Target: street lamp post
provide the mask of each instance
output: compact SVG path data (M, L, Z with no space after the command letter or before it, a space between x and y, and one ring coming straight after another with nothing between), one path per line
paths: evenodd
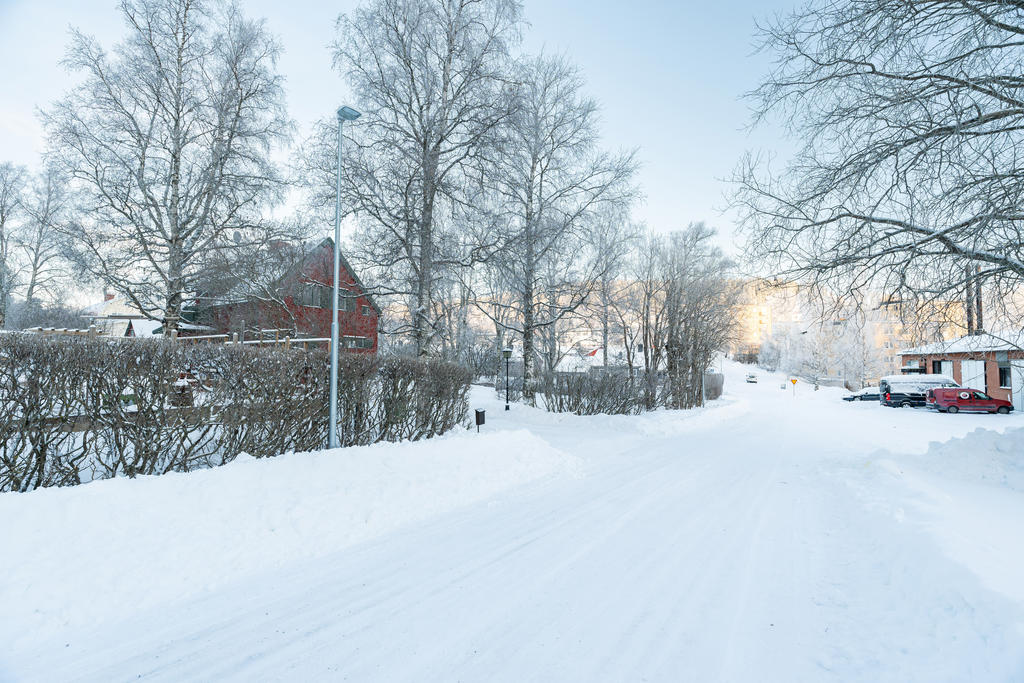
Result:
M510 378L509 367L512 350L510 347L505 347L502 352L506 362L506 399L505 410L508 411L510 410L509 402L510 398L510 384L509 386Z
M360 113L348 107L344 106L337 110L338 129L337 134L337 179L334 245L333 282L330 367L329 432L329 448L339 448L337 423L339 334L338 313L339 308L340 252L341 189L342 179L342 129L344 121L352 121L359 117Z

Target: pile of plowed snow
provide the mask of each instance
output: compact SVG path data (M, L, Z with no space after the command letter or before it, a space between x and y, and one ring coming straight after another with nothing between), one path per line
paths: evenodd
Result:
M901 458L899 462L949 478L953 478L966 482L1007 488L1024 493L1024 429L1018 428L1001 433L986 429L977 429L963 437L931 444L927 453L917 456Z
M879 454L873 474L859 487L862 495L876 508L891 513L898 522L918 525L928 530L948 556L970 569L989 588L1024 603L1024 546L1021 541L1024 524L1024 429L1016 428L1001 433L980 428L961 438L931 444L926 453L909 455Z
M0 642L26 641L58 627L81 626L213 589L243 575L334 552L401 527L480 500L529 481L575 470L577 461L524 429L479 434L462 431L429 441L369 446L261 459L243 458L223 467L183 474L100 481L75 487L0 496Z

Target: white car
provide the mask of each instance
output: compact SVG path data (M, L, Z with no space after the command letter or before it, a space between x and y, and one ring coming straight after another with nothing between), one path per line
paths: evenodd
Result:
M745 380L748 383L757 383L758 379L757 375L753 373L748 373Z

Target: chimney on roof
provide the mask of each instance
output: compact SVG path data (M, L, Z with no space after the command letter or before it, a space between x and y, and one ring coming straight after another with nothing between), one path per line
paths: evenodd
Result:
M104 289L104 302L110 301L114 299L114 294Z

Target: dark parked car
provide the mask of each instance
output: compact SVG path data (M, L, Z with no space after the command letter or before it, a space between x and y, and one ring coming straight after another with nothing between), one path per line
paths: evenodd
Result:
M980 391L967 388L937 388L926 391L926 403L928 407L942 412L955 413L962 411L967 412L981 412L1006 414L1013 410L1013 405L1008 401L993 398Z
M960 385L948 376L933 374L921 374L919 375L895 375L884 377L880 380L879 389L879 402L883 405L891 407L924 407L926 403L926 392L930 389L950 387L956 388Z
M879 388L876 386L871 386L869 387L864 387L859 391L843 397L844 401L879 401Z

